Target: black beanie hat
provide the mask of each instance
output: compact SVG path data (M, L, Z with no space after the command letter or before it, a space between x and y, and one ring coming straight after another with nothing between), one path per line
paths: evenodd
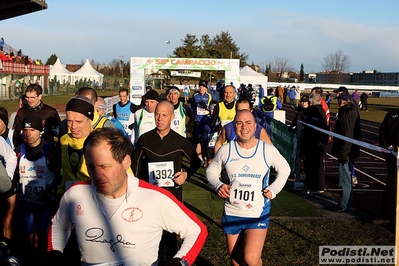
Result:
M0 110L0 120L2 120L7 127L8 125L8 120L9 122L8 114Z
M32 114L30 114L24 118L22 124L24 129L25 128L32 128L37 130L41 132L42 130L43 132L43 124L41 119L39 116Z
M91 100L86 97L82 96L76 96L71 98L67 104L66 109L66 111L72 111L80 113L84 115L91 120L93 120L94 116L94 106Z

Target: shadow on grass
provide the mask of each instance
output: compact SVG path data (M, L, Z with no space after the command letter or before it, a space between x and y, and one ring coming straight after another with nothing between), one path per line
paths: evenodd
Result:
M200 254L195 261L195 265L208 266L213 266L215 265L207 260L208 259L203 258Z
M311 239L310 239L299 233L291 229L279 222L271 219L270 222L275 224L276 225L280 226L282 228L286 231L293 235L294 235L299 238L309 243L317 246L322 245L322 243L320 243L316 242Z
M203 218L212 224L220 228L221 228L221 225L213 220L213 219L200 210L194 206L190 204L185 201L184 204L186 206L198 216L202 217Z
M196 181L198 180L192 178L188 178L186 182L188 182L201 188L207 191L214 192L208 185L208 183L203 175L197 172L193 177L197 177L200 181Z

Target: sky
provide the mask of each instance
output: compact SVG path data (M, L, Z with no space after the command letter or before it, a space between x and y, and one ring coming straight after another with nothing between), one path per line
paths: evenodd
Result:
M40 59L45 62L52 54L56 54L63 64L79 64L88 59L103 64L109 64L113 59L128 61L132 57L165 57L178 47L187 34L195 35L199 39L207 33L211 38L222 32L228 32L239 48L240 52L249 56L247 63L253 63L262 67L277 57L287 59L297 72L303 63L305 73L323 71L322 63L325 57L340 50L350 57L351 63L348 72L361 72L365 70L375 70L383 72L399 72L399 20L397 0L362 1L358 0L337 0L333 1L307 0L293 0L277 1L255 0L251 1L219 0L183 1L176 0L162 1L141 1L119 0L105 1L83 0L47 0L48 9L9 19L0 21L0 36L4 38L6 43L35 59Z

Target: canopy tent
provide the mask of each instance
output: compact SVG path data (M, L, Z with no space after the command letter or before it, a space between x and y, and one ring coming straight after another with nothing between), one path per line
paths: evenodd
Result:
M71 83L71 72L66 69L62 64L59 58L57 58L56 62L50 68L50 74L49 79L51 80L56 78L56 80L63 84L67 82Z
M250 82L254 88L256 84L261 84L263 88L267 89L267 76L264 75L255 71L251 68L248 66L246 66L241 68L239 73L240 75L240 84L242 83L246 85L248 85Z
M83 66L75 72L71 73L72 79L71 77L71 81L74 85L75 81L77 81L81 79L84 80L84 79L89 80L92 82L95 81L101 86L101 85L103 81L103 77L104 75L95 70L91 65L88 59L87 59Z

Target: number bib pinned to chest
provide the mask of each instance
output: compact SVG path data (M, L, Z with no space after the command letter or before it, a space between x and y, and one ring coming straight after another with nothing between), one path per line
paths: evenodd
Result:
M174 165L173 161L168 161L164 162L154 162L148 163L149 182L159 187L174 187L173 174L174 176Z

